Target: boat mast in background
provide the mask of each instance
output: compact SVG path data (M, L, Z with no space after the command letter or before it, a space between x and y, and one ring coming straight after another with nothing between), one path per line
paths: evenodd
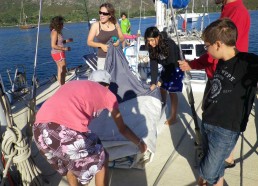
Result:
M87 19L88 23L88 27L90 31L91 24L89 18L88 10L87 5L87 0L83 0L84 9ZM95 21L96 23L96 20Z
M24 5L23 0L21 2L21 6L20 19L20 23L19 28L22 29L32 29L36 27L33 25L31 25L27 24L27 19L28 17L25 13L24 9Z

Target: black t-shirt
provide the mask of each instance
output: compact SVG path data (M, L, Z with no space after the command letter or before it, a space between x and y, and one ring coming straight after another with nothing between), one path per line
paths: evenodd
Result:
M169 52L168 57L166 58L162 56L162 54L161 53L158 59L152 59L150 60L151 76L151 84L156 84L158 75L158 64L161 64L163 68L160 79L161 78L164 81L168 81L170 78L171 74L178 65L178 62L177 62L180 58L179 49L175 42L171 39L168 38Z
M257 86L258 74L258 56L254 54L248 53L238 53L236 56L227 61L219 60L214 76L213 80L211 82L211 88L208 92L208 95L204 103L204 111L202 117L204 122L208 124L215 125L232 131L241 132L245 131L248 120L249 114L250 114L256 91Z

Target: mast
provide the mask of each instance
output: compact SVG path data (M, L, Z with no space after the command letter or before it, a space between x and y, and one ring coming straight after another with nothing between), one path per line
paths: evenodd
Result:
M142 0L141 0L140 7L140 19L139 23L138 34L141 34L141 30L140 32L141 26L141 14L142 4Z
M143 1L142 2L144 5L144 19L145 17L145 5L149 5L149 4Z
M27 25L27 15L25 13L23 0L21 1L21 5L20 20L20 25Z
M192 2L192 13L194 13L194 0Z
M84 10L87 18L88 24L88 28L90 31L91 24L90 24L88 11L87 4L87 0L83 0L84 5L83 3L85 9Z
M23 0L21 1L21 5L20 18L20 25L23 25L24 23L24 16L25 12L24 14Z

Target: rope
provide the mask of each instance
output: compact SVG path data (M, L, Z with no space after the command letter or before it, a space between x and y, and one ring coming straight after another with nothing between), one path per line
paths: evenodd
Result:
M36 73L37 59L39 36L40 24L42 5L42 0L40 0L39 18L38 23L37 38L35 56L34 64L33 83L31 94L31 98L29 103L29 107L27 125L27 135L26 141L23 136L21 130L15 126L12 125L12 116L11 111L8 104L3 104L5 105L4 110L5 108L6 118L9 119L8 124L6 131L3 136L2 147L2 151L4 155L6 162L5 168L3 171L3 179L0 186L4 186L5 182L10 167L13 163L16 166L17 170L20 175L23 186L35 185L35 186L39 185L43 185L40 175L40 170L36 166L33 161L31 157L31 152L30 143L32 136L32 125L34 122L35 115L36 95ZM9 100L3 100L8 101Z
M40 171L34 164L33 159L29 156L31 155L31 151L30 147L27 143L21 132L17 127L13 126L14 127L7 127L7 131L4 134L2 144L2 151L3 151L6 162L5 170L3 172L3 178L6 178L10 165L12 164L16 165L18 173L19 171L20 173L21 178L23 185L24 186L35 185L43 185L40 183L42 183L39 176L41 172ZM1 184L1 186L4 186L4 180Z

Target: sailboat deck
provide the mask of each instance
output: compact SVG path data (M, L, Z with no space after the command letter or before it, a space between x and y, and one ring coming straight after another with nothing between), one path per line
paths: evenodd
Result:
M196 158L196 149L194 145L194 124L191 115L191 110L188 103L185 89L182 93L178 94L179 98L178 119L177 123L171 126L164 125L167 114L167 108L164 112L157 125L158 129L157 148L153 161L146 166L145 170L109 168L109 185L116 186L124 185L125 186L146 186L159 185L164 186L177 185L181 186L186 185L197 185L198 173L198 158ZM246 131L239 139L235 150L236 168L225 170L225 185L244 185L253 186L257 185L258 179L258 169L257 171L258 163L257 149L258 145L257 141L258 131L258 120L255 116L258 110L257 106L255 108L250 116L248 126ZM32 157L33 157L38 167L41 169L45 184L43 185L64 186L68 185L66 177L62 177L54 171L38 152L34 144L33 146ZM193 84L193 90L195 101L195 107L197 111L198 119L200 124L201 112L201 106L204 87L205 84ZM24 121L25 117L21 118L21 114L14 114L15 121L21 125ZM53 92L47 94L41 93L45 96L39 96L39 101L51 95L58 86L58 84L53 83ZM95 185L94 178L89 185L90 186ZM170 107L168 100L167 107ZM25 112L23 111L25 110L17 112L18 113ZM256 100L256 106L258 103L256 98Z

